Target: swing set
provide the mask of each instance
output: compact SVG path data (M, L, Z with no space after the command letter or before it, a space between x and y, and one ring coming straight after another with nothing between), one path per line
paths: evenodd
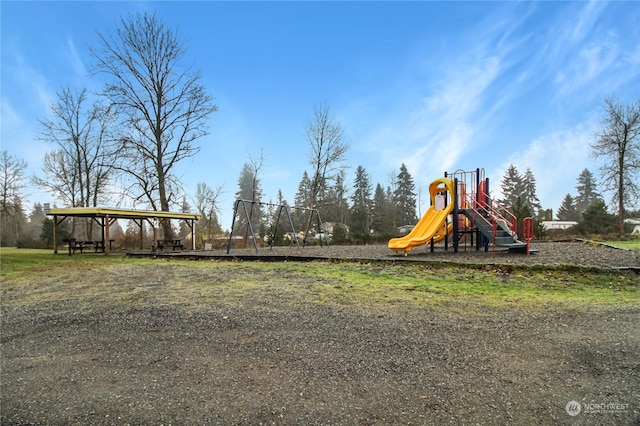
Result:
M239 215L243 213L246 220L245 235L250 235L252 239L256 253L258 253L258 248L257 239L251 221L251 215L254 205L276 207L277 209L277 214L273 231L268 241L271 251L274 243L281 217L284 211L286 217L284 219L289 223L293 240L299 250L300 246L298 235L295 229L289 209L293 209L309 213L306 230L304 234L302 247L305 247L312 224L315 218L320 237L320 246L329 246L328 239L325 233L319 211L315 208L297 207L292 207L282 204L267 203L254 200L237 199L234 205L234 212L232 224L227 247L227 255L230 251L236 219Z

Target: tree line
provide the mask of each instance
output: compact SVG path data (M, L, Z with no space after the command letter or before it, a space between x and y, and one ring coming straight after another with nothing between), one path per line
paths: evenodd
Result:
M30 238L36 239L30 219L25 213L25 189L29 180L49 192L65 207L95 207L108 202L118 205L125 200L135 208L165 211L172 209L191 210L191 203L203 217L198 226L199 239L203 242L222 231L217 218L222 187L199 182L195 194L185 194L175 168L181 161L199 154L198 139L208 134L207 120L218 108L203 84L200 72L191 66L185 66L186 43L176 30L168 27L156 15L144 12L123 17L113 31L98 34L99 44L88 49L94 61L92 72L105 77L105 83L98 93L91 93L85 88L63 87L57 92L39 137L52 148L44 154L42 174L25 177L26 162L4 151L0 153L0 216L2 228L0 245L13 245L24 236L26 227L31 225ZM323 221L338 224L333 233L365 243L375 236L382 238L394 236L398 226L415 224L417 220L415 182L404 164L383 184L372 182L365 166L357 165L352 183L347 180L347 151L343 125L335 120L328 105L317 105L303 128L309 148L308 165L299 184L292 206L312 208L321 213ZM612 193L618 233L624 234L624 219L637 203L640 192L640 100L627 106L614 98L607 98L601 131L595 135L591 147L594 158L604 160L600 172L603 189ZM256 200L249 219L257 230L266 231L273 223L273 205L288 205L279 191L277 198L263 203L260 175L266 157L261 153L248 161L241 170L236 197ZM504 203L520 217L526 214L550 219L549 210L543 210L535 193L535 178L529 168L522 175L511 165L501 183ZM583 218L594 204L606 213L606 205L597 192L594 176L586 168L578 179L577 196L567 195L558 211L558 219ZM92 221L72 221L69 233L91 238L95 232ZM293 216L296 229L309 229L313 218L302 209L296 209ZM185 232L166 221L160 225L166 238ZM246 225L246 218L238 218L238 231ZM36 203L32 210L38 217L41 207Z

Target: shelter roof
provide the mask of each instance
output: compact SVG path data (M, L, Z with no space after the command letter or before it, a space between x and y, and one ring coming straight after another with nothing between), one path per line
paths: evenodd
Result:
M76 208L52 208L46 214L53 216L97 217L103 217L130 219L149 218L163 218L189 220L199 220L202 216L198 214L190 213L184 213L157 211L149 211L111 208L93 207L80 207Z

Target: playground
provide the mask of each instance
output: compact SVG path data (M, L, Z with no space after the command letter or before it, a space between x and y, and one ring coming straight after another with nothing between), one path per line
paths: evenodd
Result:
M388 247L393 253L408 255L414 248L429 244L433 253L436 243L444 242L445 251L450 249L457 254L461 247L466 251L468 247L476 250L493 251L506 248L510 253L524 253L528 255L539 251L530 247L534 232L534 222L532 217L520 218L521 228L517 217L495 199L490 196L489 179L485 177L484 168L471 171L457 170L433 181L428 187L430 204L429 208L407 235L389 240ZM302 247L306 246L311 231L320 237L320 245L329 245L323 225L320 213L316 208L292 207L250 200L238 199L235 203L231 230L235 230L236 218L244 218L245 222L244 229L245 243L249 237L257 254L259 245L251 221L254 204L265 204L276 208L277 214L272 231L267 240L274 241L279 227L288 228L297 248L300 249L301 244L297 235L302 235ZM305 229L295 229L290 211L298 209L309 215ZM230 253L234 235L232 231L229 237L226 254ZM522 236L517 236L518 229L522 229Z

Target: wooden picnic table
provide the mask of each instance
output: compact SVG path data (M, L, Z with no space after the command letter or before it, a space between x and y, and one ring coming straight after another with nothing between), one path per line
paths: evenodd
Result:
M182 250L184 249L184 245L182 244L181 239L160 239L158 240L157 241L157 246L156 246L158 250L163 251L166 247L167 249L170 247L174 250Z
M83 253L85 249L93 249L95 253L101 252L105 252L105 246L104 241L100 240L77 240L73 238L62 240L68 243L69 255L78 251L81 253ZM111 252L113 239L109 240L109 248Z

